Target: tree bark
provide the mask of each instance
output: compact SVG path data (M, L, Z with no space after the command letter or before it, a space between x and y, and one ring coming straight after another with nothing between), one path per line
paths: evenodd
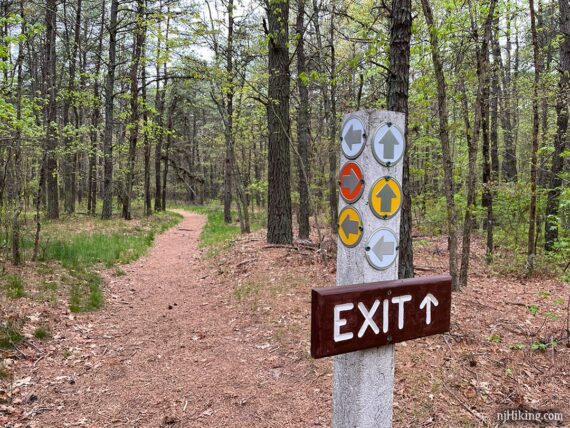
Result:
M338 177L337 179L338 166L336 154L338 149L338 129L337 125L336 96L337 77L336 66L336 55L334 42L335 22L335 0L331 0L331 10L329 38L330 52L330 74L329 78L330 84L330 113L328 123L328 128L329 136L328 140L329 146L328 154L329 164L329 180L328 184L329 190L329 200L330 216L331 220L330 224L332 232L336 233L338 229Z
M268 223L267 242L271 244L292 244L292 227L291 204L289 136L290 138L289 93L290 78L289 67L288 34L289 0L266 0L266 4L268 23L268 73L269 71L267 115L269 137L268 152Z
M304 22L305 12L305 0L297 0L297 16L296 23L297 45L297 84L299 95L299 104L297 114L297 147L298 155L297 160L298 178L299 208L297 220L299 229L298 233L299 239L309 239L310 227L309 221L310 211L309 186L308 182L309 170L309 146L310 140L309 93L306 79L308 79L307 70L307 62L305 52L305 26Z
M138 78L143 46L145 42L145 7L144 0L137 0L137 10L135 18L135 29L132 60L130 70L130 123L129 146L127 172L125 187L125 194L123 197L123 210L122 215L125 220L132 219L131 206L132 193L135 175L135 170L136 152L139 136L139 122L140 118L138 90Z
M503 86L502 85L501 122L503 130L503 137L504 147L503 151L502 174L503 179L508 182L517 181L516 148L514 143L513 128L513 115L511 111L512 106L511 99L515 95L512 85L511 70L512 66L511 55L512 46L511 39L511 22L512 18L511 3L507 1L506 24L506 44L505 48L506 56L506 60L505 67L502 66L501 59L499 42L497 37L495 37L495 50L499 47L497 59L499 60L499 69L501 70Z
M91 215L95 215L97 200L97 171L98 153L100 133L99 128L101 120L100 91L100 83L99 76L101 68L102 49L105 24L106 7L104 2L102 2L101 13L101 18L98 47L96 53L95 73L93 87L93 96L95 104L91 114L91 126L90 135L91 145L89 157L88 186L88 211Z
M570 2L567 0L559 0L560 18L560 31L562 38L560 45L560 73L556 108L557 116L557 129L554 141L554 150L552 162L550 182L547 198L547 203L545 215L545 250L550 251L554 250L559 234L559 221L558 217L560 198L562 187L562 179L561 174L564 168L564 165L562 153L569 147L568 136L569 107L570 77Z
M108 67L105 85L105 127L103 143L104 168L103 187L103 198L102 219L110 219L112 215L113 181L113 154L114 96L115 76L116 62L116 44L117 28L118 0L112 0L111 4L109 28L109 48Z
M46 92L47 103L45 108L46 134L46 142L45 146L46 154L46 167L47 215L48 219L55 219L59 218L59 200L58 169L56 153L57 147L57 104L56 53L56 26L57 4L57 0L48 0L46 4L46 14L45 19L46 31L44 85Z
M491 32L496 0L490 0L489 5L489 11L484 24L484 32L480 48L477 44L476 53L478 85L473 124L473 128L470 126L468 102L464 79L462 76L459 82L462 100L463 113L468 149L467 204L464 217L463 228L461 263L459 275L459 286L464 288L467 284L470 256L471 232L474 214L476 199L477 169L477 157L479 138L479 134L481 129L483 101L484 95L484 83L487 78L488 72L488 54L484 56L483 52L488 52L491 39ZM474 39L479 43L479 33L476 25L473 21L472 26Z
M75 130L71 131L72 123L70 113L73 98L77 87L76 82L77 58L79 47L81 31L82 0L77 0L73 42L71 51L69 57L69 71L67 93L64 99L62 116L64 131L64 144L66 151L64 159L64 185L65 189L64 196L64 209L67 214L71 214L75 212L76 188L76 149L74 139Z
M490 96L490 87L493 76L493 70L488 70L488 72L481 75L480 85L482 85L481 112L482 156L483 160L482 175L482 196L481 205L486 208L486 216L484 224L484 229L486 232L486 262L491 263L493 255L493 202L491 176L491 150L490 129L489 124L491 103ZM489 23L485 23L491 25L489 43L484 43L478 53L482 62L488 66L489 62L489 47L493 32L492 25L494 19Z
M228 75L228 86L225 98L226 119L225 136L226 150L224 168L224 222L228 224L232 221L231 209L232 199L232 181L237 179L234 173L234 128L233 123L234 83L233 54L234 10L234 4L233 0L229 0L227 8L228 18L228 27L226 57L226 71ZM242 210L238 205L238 211ZM241 219L241 212L239 214Z
M12 219L12 261L14 265L20 265L22 261L22 257L20 247L20 216L23 210L22 185L22 161L21 138L22 99L23 85L23 71L22 69L24 57L24 47L21 40L18 45L18 55L16 63L17 72L16 105L16 118L17 124L14 148L14 175L13 190L15 201L15 206ZM20 0L20 16L22 20L21 27L21 34L25 34L26 29L24 15L24 9L23 0Z
M450 273L452 280L452 289L456 291L459 290L457 263L457 216L454 197L455 193L455 186L453 170L453 164L450 145L448 116L447 91L442 60L440 56L439 43L437 32L437 28L434 24L433 14L429 0L421 0L423 10L429 30L432 55L437 86L438 101L439 133L442 150L444 177L444 184L447 206L449 263Z
M538 148L539 120L539 102L538 95L540 80L540 65L538 39L536 25L536 19L534 5L534 0L529 0L530 17L531 25L531 37L533 49L534 74L532 108L532 137L530 178L531 192L529 214L529 221L527 251L527 274L531 274L534 269L535 247L536 214L537 196L537 154Z
M409 278L414 276L413 263L412 230L412 208L409 163L410 148L408 142L408 101L411 33L412 25L412 10L411 0L394 0L392 4L392 23L390 35L390 64L388 78L388 97L387 102L388 110L406 113L406 124L404 132L406 141L406 146L403 161L403 175L402 182L403 202L401 212L399 252L399 278Z

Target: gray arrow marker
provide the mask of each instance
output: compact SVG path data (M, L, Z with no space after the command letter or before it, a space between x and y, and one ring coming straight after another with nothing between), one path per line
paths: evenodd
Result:
M392 205L392 199L397 196L391 188L389 184L385 184L382 189L375 195L381 199L381 212L390 212Z
M395 159L394 152L394 147L401 143L396 139L391 130L388 130L384 136L379 143L379 144L384 146L383 157L385 159Z
M342 176L342 187L345 188L349 189L352 194L360 182L360 181L354 171L354 170L350 169L350 174Z
M359 231L358 225L359 225L358 221L352 221L348 215L343 221L341 225L341 227L343 230L346 236L348 237L352 234L358 234L358 229Z
M351 124L349 129L346 134L344 138L344 140L347 144L348 145L350 150L352 150L353 145L360 144L361 144L362 131L360 130L355 130L353 129L353 125Z
M384 242L384 237L381 237L377 243L376 243L372 249L374 253L378 258L381 263L384 256L391 256L394 254L395 246L395 242Z

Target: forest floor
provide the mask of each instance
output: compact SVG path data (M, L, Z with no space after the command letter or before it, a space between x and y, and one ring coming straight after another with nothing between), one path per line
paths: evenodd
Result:
M9 381L0 381L0 427L106 427L110 426L155 427L330 426L331 416L332 359L312 360L309 355L310 331L310 288L335 285L334 253L328 254L330 261L324 265L318 252L302 245L282 248L265 245L264 230L234 240L229 248L213 255L199 245L199 234L206 221L205 216L183 212L183 221L156 238L154 246L145 257L122 267L125 275L119 276L110 271L103 274L106 305L99 311L77 314L52 306L28 317L49 317L52 321L50 340L28 340L8 355L4 353L4 365L13 375ZM557 426L570 426L570 345L567 333L569 284L550 277L521 278L498 275L485 265L481 242L475 241L469 285L464 291L453 294L451 333L396 345L396 375L393 424L397 427L427 427L496 426L496 412L512 408L560 411L567 420ZM447 259L445 237L423 237L415 239L415 259L419 275L434 275L446 272Z

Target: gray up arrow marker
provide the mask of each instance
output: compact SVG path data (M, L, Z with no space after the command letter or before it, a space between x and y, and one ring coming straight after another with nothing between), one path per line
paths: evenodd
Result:
M384 146L383 157L385 159L394 159L394 147L400 144L393 134L391 130L389 129L379 143Z
M355 130L353 129L353 125L351 124L349 129L346 134L344 138L345 141L349 147L350 150L352 150L353 145L360 144L361 144L362 131L360 130Z
M382 189L375 195L381 199L381 212L391 212L392 203L392 199L397 196L392 189L389 184L385 184Z
M352 234L358 234L358 229L359 231L358 225L358 221L354 221L349 218L348 214L345 219L343 221L341 225L341 227L343 230L346 236L349 237L351 233Z
M342 187L345 188L349 189L352 194L360 182L360 181L354 171L354 170L350 169L350 174L342 176Z
M377 243L373 246L372 250L377 257L382 262L384 256L391 256L394 254L395 244L394 242L385 242L382 236Z

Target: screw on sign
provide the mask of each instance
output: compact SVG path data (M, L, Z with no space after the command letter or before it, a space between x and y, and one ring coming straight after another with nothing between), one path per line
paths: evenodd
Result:
M348 162L341 168L339 184L341 197L349 204L356 202L361 196L363 192L365 183L362 171L359 165L354 162Z
M358 211L358 210L351 206L346 206L339 214L339 220L338 227L339 237L343 244L348 247L354 247L359 244L363 234L363 230L362 217Z
M388 219L397 214L400 209L402 202L402 191L399 182L393 177L386 176L379 179L373 184L370 190L369 201L371 210L375 216L381 219Z

